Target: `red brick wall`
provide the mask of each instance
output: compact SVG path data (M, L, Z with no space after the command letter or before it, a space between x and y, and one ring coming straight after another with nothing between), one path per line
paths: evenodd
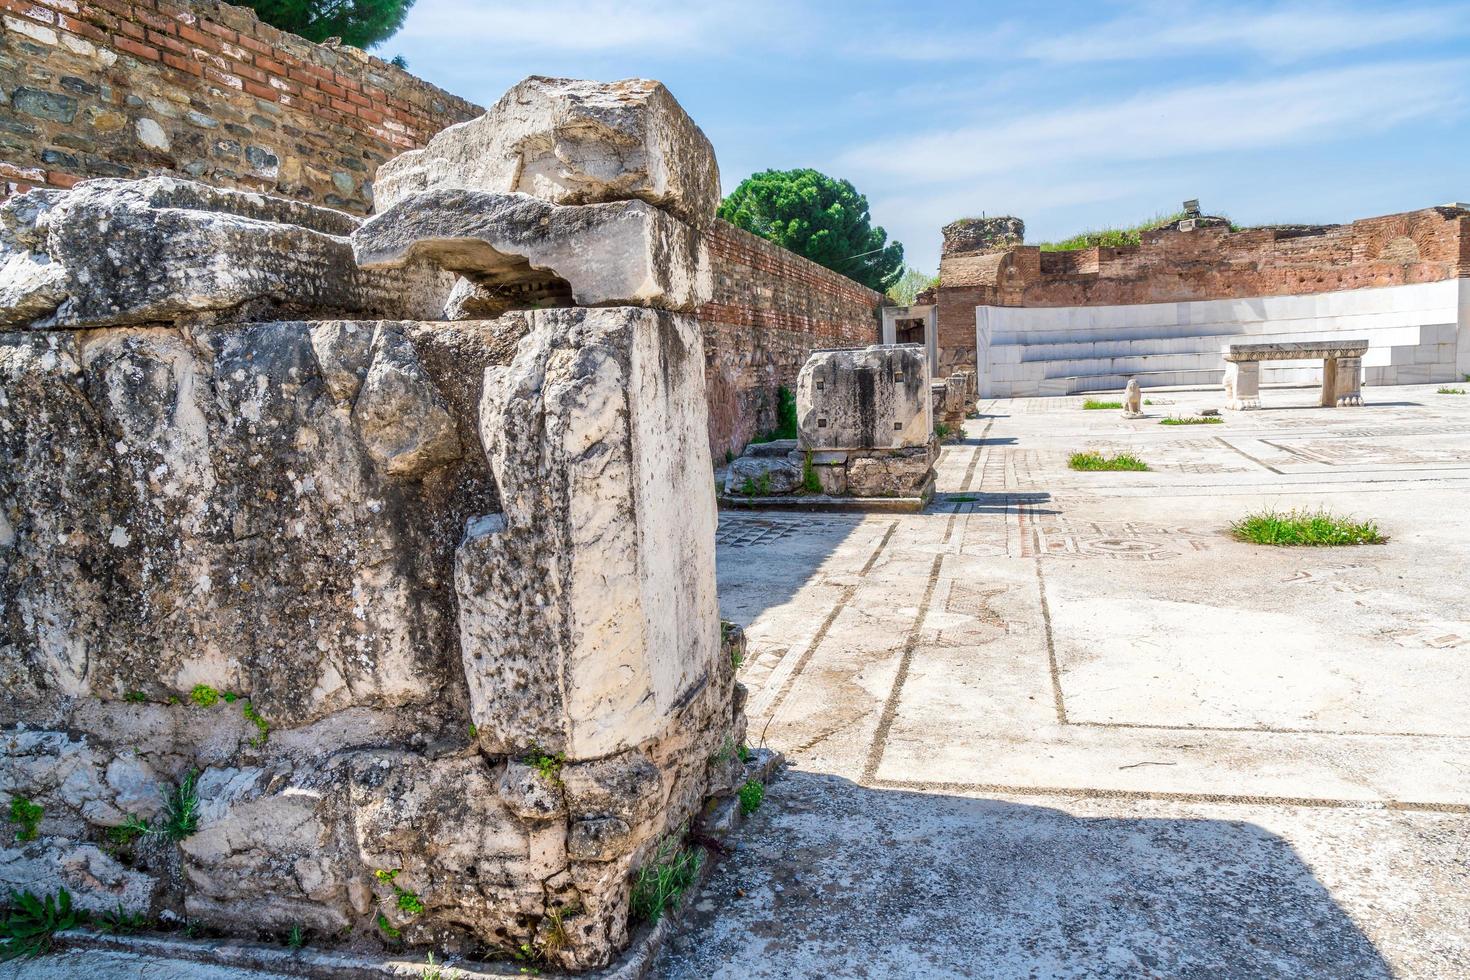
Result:
M251 9L201 0L0 0L0 192L9 193L35 186L66 187L87 176L136 177L167 172L215 184L262 191L366 214L371 208L371 182L378 165L403 150L420 146L445 126L479 115L482 110L358 49L317 45L259 22Z
M1027 245L999 253L946 256L941 261L939 340L943 364L973 363L976 305L1035 307L1120 305L1311 293L1426 282L1470 276L1470 212L1452 208L1431 208L1418 211L1365 219L1342 225L1303 229L1259 229L1233 233L1225 228L1145 233L1142 246L1049 253Z
M753 436L776 426L777 389L783 385L794 390L797 374L811 351L816 348L862 346L879 342L880 325L877 311L882 295L754 235L717 220L707 237L714 274L714 298L697 312L704 332L709 399L711 447L718 462L729 452L738 453Z

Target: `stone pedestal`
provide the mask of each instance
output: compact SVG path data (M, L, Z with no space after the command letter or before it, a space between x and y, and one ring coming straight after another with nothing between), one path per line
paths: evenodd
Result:
M1226 408L1239 411L1260 409L1259 387L1260 365L1255 361L1228 361L1225 368L1224 385L1226 400Z
M1337 407L1362 406L1361 387L1362 366L1360 357L1341 357L1328 364L1333 367L1334 389L1334 402L1323 401L1324 405L1332 404ZM1324 391L1326 386L1325 377L1328 372L1324 369Z

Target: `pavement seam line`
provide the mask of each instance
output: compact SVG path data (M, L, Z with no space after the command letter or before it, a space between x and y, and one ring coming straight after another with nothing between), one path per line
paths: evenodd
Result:
M914 621L901 652L897 672L871 743L860 782L863 785L870 785L875 777L896 713L898 704L915 648L917 647L936 587L944 555L940 553L934 557L925 590Z

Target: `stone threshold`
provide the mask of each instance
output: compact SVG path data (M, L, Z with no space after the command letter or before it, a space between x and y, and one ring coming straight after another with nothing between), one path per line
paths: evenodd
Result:
M903 497L863 497L816 494L753 496L718 494L717 501L720 509L741 510L770 510L812 512L911 513L922 512L933 499L935 488L935 477L932 473L918 495Z
M158 934L118 935L73 928L56 934L56 950L92 950L133 955L154 965L191 963L316 980L371 980L421 977L428 968L425 959L305 948L296 951L273 944L225 939L194 939ZM680 926L686 912L719 862L719 854L706 847L698 878L684 893L677 907L666 912L655 925L639 927L628 946L615 962L599 970L573 974L537 967L536 972L544 976L563 976L589 980L644 980L669 936ZM701 835L722 841L738 830L745 820L737 795L710 798L700 816L698 827ZM515 960L488 962L447 960L434 963L444 976L465 980L488 980L525 976L527 964ZM781 753L768 749L755 749L745 767L746 778L768 783L778 776L786 761Z

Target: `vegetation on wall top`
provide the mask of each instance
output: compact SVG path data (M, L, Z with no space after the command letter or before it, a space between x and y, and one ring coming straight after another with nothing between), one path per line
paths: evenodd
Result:
M238 0L244 5L254 9L263 22L318 43L332 37L339 37L345 44L367 49L391 36L399 30L414 0Z
M884 228L872 226L868 201L849 181L835 179L810 168L785 171L769 170L747 177L721 204L717 216L881 293L900 280L904 269L902 244L888 241Z

